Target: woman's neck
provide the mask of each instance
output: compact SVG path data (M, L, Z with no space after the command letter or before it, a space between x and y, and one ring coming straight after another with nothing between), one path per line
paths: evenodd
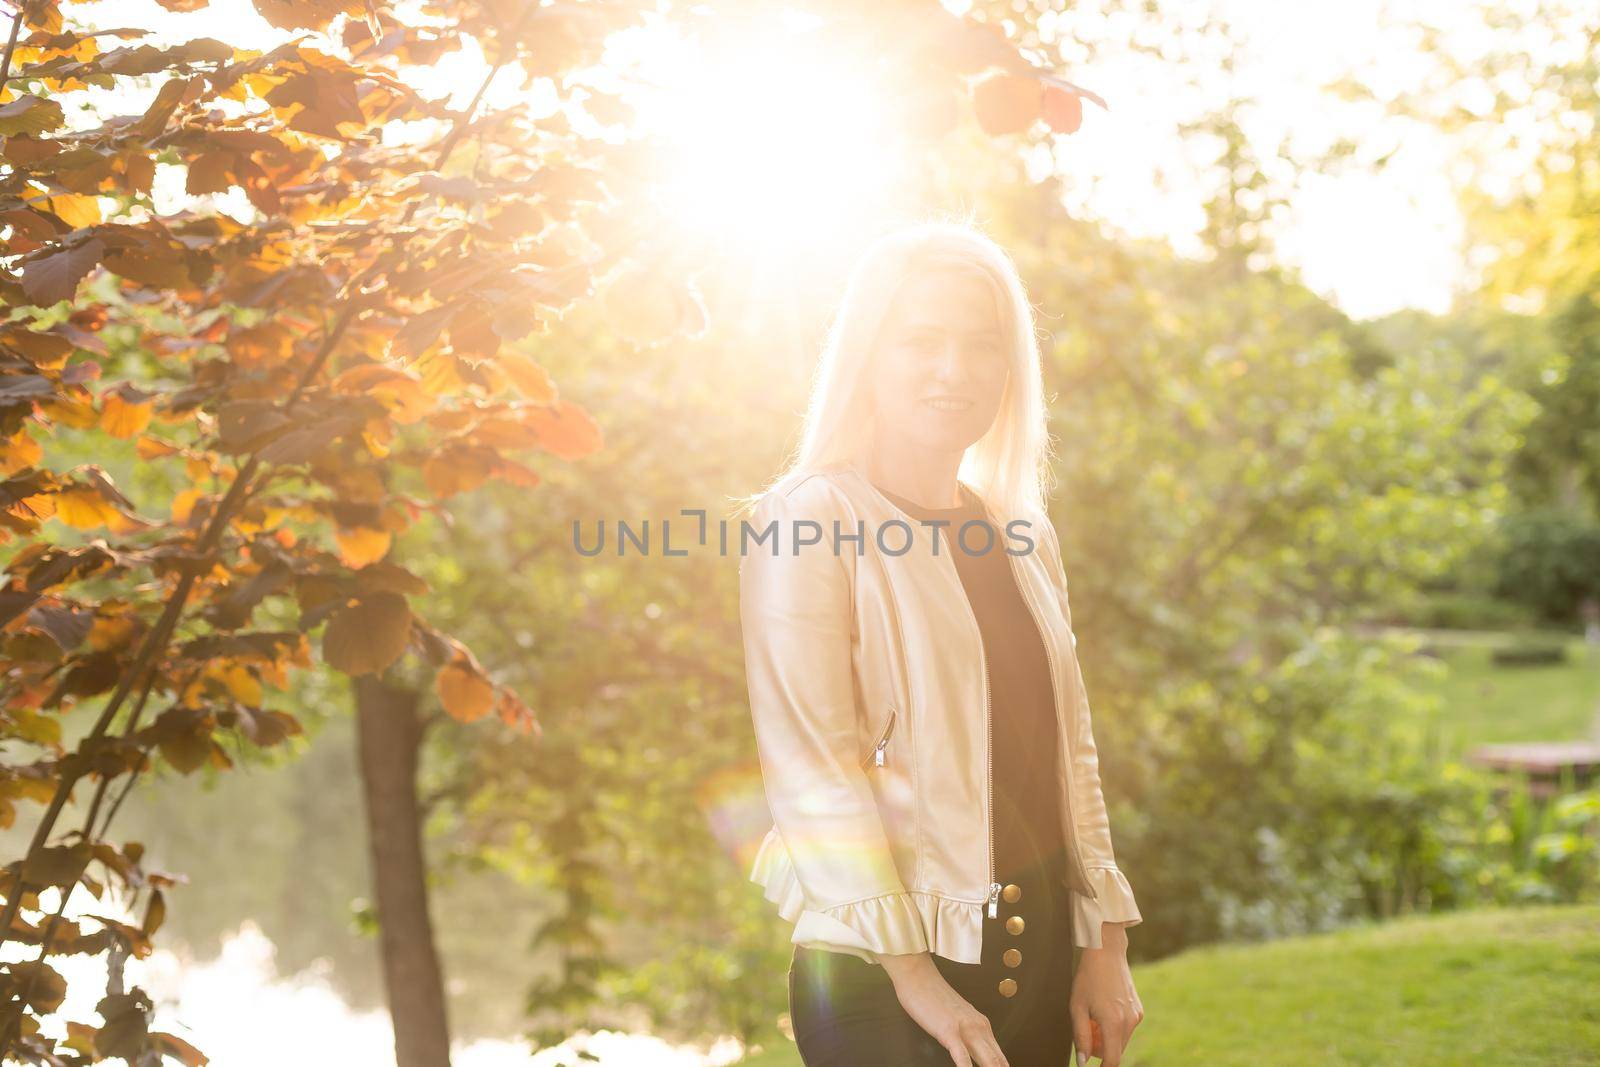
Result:
M881 488L929 509L943 509L961 506L964 502L958 490L958 474L962 453L941 454L929 452L921 446L907 446L903 442L897 445L880 440L865 460L863 466L868 479Z

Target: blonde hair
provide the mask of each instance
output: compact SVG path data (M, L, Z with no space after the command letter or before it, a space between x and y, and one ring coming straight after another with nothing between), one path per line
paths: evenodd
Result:
M1043 390L1040 351L1032 309L1019 274L1008 253L970 221L941 219L906 225L880 235L863 252L853 267L812 382L802 439L783 471L767 486L842 462L861 464L874 441L868 372L882 325L897 293L908 278L927 272L953 269L975 275L989 284L1008 346L1011 370L994 423L964 454L957 474L1003 516L1021 516L1031 507L1042 511L1050 490L1051 444Z

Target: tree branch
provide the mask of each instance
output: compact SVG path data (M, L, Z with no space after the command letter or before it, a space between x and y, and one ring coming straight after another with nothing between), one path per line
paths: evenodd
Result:
M2 56L0 56L0 89L4 88L9 79L11 66L23 19L20 9L13 17L9 37Z

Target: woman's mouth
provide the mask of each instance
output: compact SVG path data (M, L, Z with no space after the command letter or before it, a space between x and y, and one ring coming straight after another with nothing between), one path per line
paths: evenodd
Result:
M969 399L958 397L933 397L922 399L921 403L936 410L944 412L958 412L965 411L971 408L973 402Z

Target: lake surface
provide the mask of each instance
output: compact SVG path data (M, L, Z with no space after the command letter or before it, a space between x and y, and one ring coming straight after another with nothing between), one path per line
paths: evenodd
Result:
M276 948L255 923L246 921L223 939L220 955L203 961L167 949L158 950L147 960L129 960L124 972L129 983L143 987L156 1004L155 1029L173 1033L201 1049L213 1063L230 1067L280 1067L285 1064L387 1067L395 1062L387 1011L353 1009L331 983L331 965L325 961L289 976L278 973ZM453 1067L553 1067L591 1063L621 1067L701 1067L732 1063L742 1051L734 1038L725 1039L708 1049L673 1045L648 1035L604 1031L532 1053L520 1042L488 1039L458 1041L452 1049ZM106 969L102 960L63 956L51 962L68 980L68 998L55 1019L54 1033L64 1033L64 1020L99 1021L94 1007L106 989ZM99 914L136 924L137 918L78 889L67 915ZM13 944L2 951L5 959L31 958L34 952ZM586 1049L593 1060L580 1059L578 1049Z

